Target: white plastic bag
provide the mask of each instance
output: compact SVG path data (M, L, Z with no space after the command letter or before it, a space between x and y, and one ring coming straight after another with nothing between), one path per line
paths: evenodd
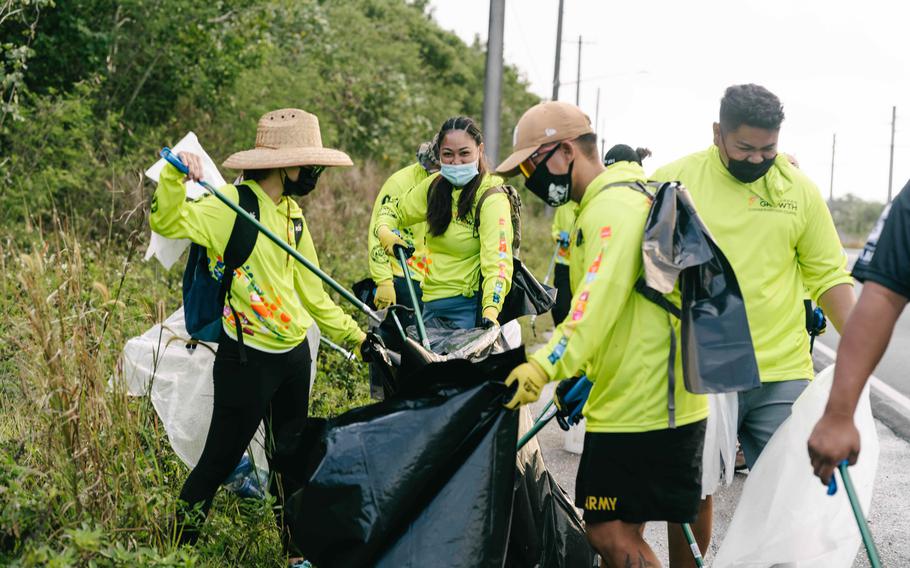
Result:
M180 258L190 242L186 239L171 239L152 232L149 246L145 256L145 261L155 256L167 270ZM204 170L204 180L217 188L225 185L225 181L214 162L201 146L194 132L190 132L171 149L175 154L184 151L191 152L200 156L203 162ZM185 184L188 199L196 199L206 192L203 187L195 182L190 181ZM146 171L145 175L157 183L161 172L166 163L165 159L160 159Z
M738 397L736 393L707 394L709 403L709 414L706 426L706 435L703 454L702 485L702 498L714 494L720 484L729 485L733 482L736 454L738 410Z
M827 496L825 488L813 474L807 451L807 441L826 404L833 379L833 366L820 373L794 404L792 414L772 437L749 474L739 504L713 564L717 568L761 568L780 565L790 568L834 568L851 566L861 544L861 537L845 491L841 483L837 495ZM855 420L861 436L862 450L857 464L849 470L864 511L868 517L879 454L879 445L871 410L867 385L858 404Z
M564 450L571 453L579 455L583 453L584 441L586 425L586 421L584 418L577 424L572 426L568 431L564 432Z
M213 397L212 371L217 343L202 343L191 351L186 349L187 336L182 306L162 324L154 326L143 334L128 341L122 353L123 378L129 393L134 396L150 396L153 405L163 424L171 445L178 457L191 468L195 466L202 452L211 420ZM261 424L249 448L255 468L267 473L268 468L263 445L264 428ZM307 333L312 359L316 360L319 344L319 330L314 324ZM315 365L311 365L310 379L311 391L315 375Z

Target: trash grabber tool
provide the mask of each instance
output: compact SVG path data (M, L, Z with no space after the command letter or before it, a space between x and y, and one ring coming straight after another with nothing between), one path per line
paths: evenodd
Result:
M552 256L551 257L545 277L543 281L543 285L548 285L551 275L555 268L556 261L559 251L560 247L560 243L557 243ZM530 324L531 322L532 331L536 338L536 328L535 326L537 314L531 316Z
M555 406L552 400L550 403L546 406L530 429L519 441L516 449L519 450L525 445L551 420L558 414L558 408L550 408ZM570 400L574 400L578 399L578 403L571 410L570 415L575 416L579 415L587 399L586 389L590 389L591 382L585 380L579 380L569 391L566 395L566 399Z
M422 316L422 312L414 288L414 284L407 264L408 252L402 245L395 245L394 250L402 269L407 286L414 311L416 324L421 343L425 349L430 350L430 346Z
M695 539L694 534L689 523L683 523L681 526L687 542L693 555L697 568L703 568L705 564L698 545Z
M853 484L852 479L848 471L848 462L845 460L838 465L838 469L841 475L846 492L864 544L870 564L874 568L881 568L881 563L878 551L873 539ZM837 483L833 473L828 488L828 495L834 495L837 491Z
M377 323L382 321L378 314L358 299L350 292L263 225L246 211L230 200L210 184L200 179L199 184L216 197L241 217L251 223L264 235L281 249L303 265L347 300ZM184 174L188 174L188 168L169 148L164 147L159 155Z
M348 360L357 362L357 360L354 354L350 351L344 348L328 339L323 336L320 336L320 342L326 344L327 346L340 353Z

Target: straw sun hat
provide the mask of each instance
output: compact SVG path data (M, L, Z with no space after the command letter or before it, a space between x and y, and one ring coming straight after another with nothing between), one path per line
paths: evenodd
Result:
M290 108L272 111L262 116L258 122L256 140L254 149L237 152L230 156L222 165L227 168L252 170L310 165L327 166L349 166L354 165L348 155L338 150L323 147L318 118L314 115L299 109Z

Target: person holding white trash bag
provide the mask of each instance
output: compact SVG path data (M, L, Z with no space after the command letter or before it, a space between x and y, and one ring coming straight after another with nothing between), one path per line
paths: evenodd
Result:
M181 542L194 544L218 487L236 466L262 420L266 421L266 447L270 460L276 433L302 430L308 414L310 355L305 333L314 320L335 341L359 350L366 336L353 319L332 302L317 276L302 266L247 224L245 231L253 230L253 246L244 260L231 260L225 251L237 249L231 244L243 220L224 204L208 195L187 203L183 174L171 164L165 166L151 204L151 229L169 238L186 238L206 248L211 278L229 282L222 308L220 339L213 372L214 400L212 419L202 456L182 487L175 526ZM243 171L243 183L221 187L220 192L233 202L252 203L261 225L281 236L303 256L317 264L315 250L300 209L292 197L312 192L324 167L353 165L344 152L323 147L317 117L298 109L282 109L265 114L257 123L256 148L232 154L223 166ZM202 161L191 152L178 154L188 170L187 178L196 181L202 178ZM281 504L285 493L278 477L273 477L270 490ZM285 546L290 542L280 509L277 518Z

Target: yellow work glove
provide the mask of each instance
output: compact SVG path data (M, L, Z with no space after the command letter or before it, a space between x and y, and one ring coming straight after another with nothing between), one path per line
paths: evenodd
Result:
M377 288L374 299L374 303L377 309L381 310L396 303L396 294L393 279L389 279L377 283Z
M482 314L482 318L488 321L494 325L498 325L498 319L499 311L496 307L489 306L484 308Z
M397 234L388 227L384 225L378 228L377 235L381 245L389 257L397 260L394 248L397 244L407 249L411 246Z
M504 406L509 409L515 409L522 405L537 401L540 395L542 388L549 382L549 378L546 373L540 365L532 360L519 365L512 370L504 383L509 386L516 382L518 383L516 392L514 397Z
M362 331L358 330L360 333L360 337L356 341L356 346L354 349L354 354L358 361L364 361L364 356L362 350L367 339L367 334Z

